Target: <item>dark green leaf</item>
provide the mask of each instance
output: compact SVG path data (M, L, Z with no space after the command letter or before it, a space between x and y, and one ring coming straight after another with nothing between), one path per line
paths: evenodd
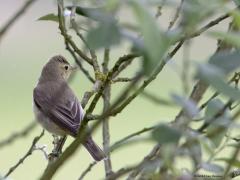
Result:
M216 173L220 173L224 172L224 171L223 167L220 166L216 164L208 163L202 163L201 166L204 170Z
M204 136L200 138L200 142L204 149L211 155L213 155L215 153L214 148L215 150L215 145L212 144L211 140Z
M207 104L207 106L205 112L205 116L206 120L208 120L214 117L216 114L217 113L224 107L224 103L219 99L217 98L212 100ZM221 116L225 116L226 118L230 115L226 114L229 113L225 111L223 115Z
M240 67L240 52L236 51L234 52L221 52L211 57L209 61L209 64L211 64L217 67L223 71L223 72L227 74L235 70L239 67ZM240 41L240 38L239 39Z
M91 48L95 49L102 48L100 47L108 48L112 45L114 45L120 43L121 38L119 29L117 25L113 22L108 22L110 23L101 23L97 28L90 30L87 36L87 41L89 44Z
M212 35L212 36L222 40L238 48L240 48L240 38L239 33L231 32L213 32L209 34Z
M236 159L235 159L232 163L230 158L218 158L214 160L217 161L223 161L227 163L231 163L231 165L236 167L240 168L240 161Z
M162 124L157 127L156 128L152 133L152 138L156 141L161 144L176 143L177 143L181 136L181 134L179 130L175 129L174 128L167 125Z
M207 64L205 65L199 65L198 68L198 77L204 81L209 84L213 87L219 92L229 97L230 98L237 100L240 100L240 91L228 85L224 80L224 74L220 69L213 65Z
M192 117L196 116L199 112L198 108L194 102L186 98L179 96L175 94L173 94L172 97L175 102L182 107L187 114L191 117Z
M115 20L112 14L107 12L104 7L90 8L78 6L76 6L76 12L77 14L91 19L96 21L103 22L114 22ZM71 9L72 7L73 6L68 6L67 9Z
M209 123L209 125L206 131L206 135L210 135L215 132L220 128L221 128L221 131L215 135L209 137L215 146L216 149L219 146L223 139L227 130L227 129L231 123L230 118L229 112L226 110L222 115L217 118L213 120L214 116L223 109L224 105L224 103L219 99L214 99L208 103L205 113L205 119L206 119L205 123Z
M141 3L142 2L131 0L131 5L136 16L138 20L140 29L143 36L143 46L141 45L137 45L139 48L144 47L144 53L145 55L143 67L145 71L145 72L148 76L152 71L154 67L158 64L171 44L169 39L167 35L160 31L155 21L152 16L148 13L146 9Z
M233 0L233 1L238 7L240 4L240 0Z
M38 20L51 21L58 22L58 16L52 13L50 14L48 14L39 18Z

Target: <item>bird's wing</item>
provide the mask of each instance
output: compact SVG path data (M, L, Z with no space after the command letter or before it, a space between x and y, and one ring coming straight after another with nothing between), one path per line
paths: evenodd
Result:
M48 94L40 88L35 88L33 94L34 103L35 103L39 110L47 116L53 121L61 128L67 131L72 135L75 136L77 133L80 126L81 120L83 119L84 115L84 111L80 104L78 100L73 94L72 98L66 99L66 97L62 97L69 94L69 91L66 91L60 92L58 96L57 94L54 98L52 94ZM62 98L61 97L65 99L64 101L58 100Z

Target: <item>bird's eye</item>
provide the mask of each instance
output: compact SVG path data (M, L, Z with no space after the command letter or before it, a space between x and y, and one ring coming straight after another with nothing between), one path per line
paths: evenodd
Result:
M65 70L68 70L69 67L68 66L64 66Z

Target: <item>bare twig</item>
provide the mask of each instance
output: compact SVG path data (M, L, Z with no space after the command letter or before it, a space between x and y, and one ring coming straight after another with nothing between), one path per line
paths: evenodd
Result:
M66 31L65 24L63 14L63 3L58 3L58 14L59 24L59 28L63 37L64 37L65 43L69 43L69 44L79 56L91 65L93 66L93 62L91 58L90 58L81 51L74 42L71 37L67 34L67 29Z
M26 158L32 154L35 149L36 144L41 138L44 134L44 129L39 136L35 137L33 141L31 146L27 152L15 165L10 168L4 177L6 178L7 177L13 172L16 170L19 165L23 163Z
M169 101L156 96L156 95L153 94L145 90L140 94L140 95L144 97L145 98L146 98L151 101L159 105L163 105L166 106L164 105L170 106L174 106L174 103L173 103Z
M186 41L183 47L183 51L182 68L181 78L182 80L183 90L184 94L186 94L187 95L189 91L189 79L190 71L189 73L190 67L190 61L189 56L190 41Z
M117 78L112 80L112 83L121 82L129 82L134 80L135 78L136 77L132 78Z
M119 106L113 110L110 114L110 115L114 116L122 111L127 105L131 103L131 101L135 99L152 81L156 79L157 75L161 72L163 68L169 59L173 57L183 44L182 42L183 41L179 42L177 46L173 49L165 59L162 59L162 61L160 61L160 63L156 68L153 73L149 76L149 78L145 80L141 86L129 97Z
M154 147L148 155L144 157L144 158L139 164L137 168L128 176L127 180L129 180L133 179L139 174L142 169L144 164L147 162L151 161L153 157L157 155L158 153L159 155L160 145L155 145Z
M79 32L77 23L75 21L75 16L76 6L74 6L76 5L72 6L71 15L71 22L72 26L76 33L80 38L87 48L89 49L92 60L92 65L94 69L95 72L100 72L100 68L98 63L96 54L94 50L90 48L90 47L85 39L81 33Z
M156 127L154 126L146 128L145 128L136 132L133 133L117 141L113 144L111 145L110 150L111 151L113 151L117 148L122 144L132 138L140 135L146 132L148 132L154 129Z
M77 57L75 53L71 48L67 42L66 44L66 48L70 53L73 57L75 61L78 66L89 80L90 82L94 83L95 81L93 77L92 77L88 71L88 70L85 69L82 64L81 60Z
M138 167L140 167L138 165L135 165L131 166L122 168L110 175L107 179L108 180L115 180L124 175L137 168Z
M184 1L185 0L181 0L180 4L179 5L176 10L175 14L172 20L173 21L170 21L168 28L169 31L174 25L179 17L181 11Z
M96 165L97 163L97 161L95 161L89 164L89 165L83 172L78 180L83 180L83 179L86 175L88 173L91 171L92 167Z
M109 152L110 141L109 122L109 117L107 117L103 119L103 126L102 130L103 136L103 148L107 158L105 160L104 158L105 173L106 179L111 173L112 175L112 163L110 157L110 150ZM108 84L105 88L104 92L103 93L103 113L104 113L108 110L110 106L111 90L111 84ZM110 71L108 70L109 60L109 54L110 50L109 49L105 49L104 54L104 60L102 66L104 75L105 74L106 74Z
M37 0L27 0L19 10L14 14L0 30L0 41L3 36L8 30L16 21L17 20L21 17L22 14L23 16L24 12Z
M24 138L25 137L36 127L37 123L36 121L32 121L31 123L27 125L24 129L18 132L13 133L7 138L1 141L0 142L0 148L1 148L5 146L10 144L16 140L20 138Z

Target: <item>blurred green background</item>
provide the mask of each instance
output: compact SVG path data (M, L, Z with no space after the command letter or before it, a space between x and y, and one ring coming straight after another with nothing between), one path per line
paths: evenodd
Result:
M0 120L1 124L0 128L0 141L12 134L14 132L19 131L33 120L32 105L32 91L37 82L42 67L50 57L57 54L61 54L67 57L70 62L74 63L73 59L65 49L63 39L59 32L57 23L44 21L37 21L38 18L49 13L56 12L56 1L42 0L44 1L37 1L11 28L0 42ZM169 122L174 118L179 108L171 108L157 105L141 96L139 96L120 114L116 117L111 118L110 125L111 141L112 143L129 134L142 128L151 126L160 122ZM169 94L174 92L182 94L182 87L179 74L181 70L182 51L180 51L166 67L156 80L146 89L164 99L170 99ZM41 128L39 125L27 138L21 139L7 146L0 149L0 174L2 175L23 156L30 146L33 138L41 132ZM151 150L152 144L150 141L119 149L112 154L112 159L113 169L116 170L124 166L133 164L139 161ZM57 173L53 178L58 180L71 179L77 179L89 163L93 161L91 157L86 150L81 148L77 152ZM47 164L41 151L36 151L8 178L21 180L30 179L36 179L40 176ZM191 49L190 57L194 60L206 60L214 50L216 46L216 42L205 36L200 38L196 38L191 44L190 51ZM21 5L25 1L21 0L12 0L10 1L0 1L0 27L4 24ZM80 99L84 92L90 89L91 85L85 77L79 70L71 86ZM103 162L99 162L86 177L88 180L104 178L104 169ZM163 9L163 14L158 20L162 27L166 28L174 12L170 9ZM111 60L113 64L118 57L127 53L125 48L120 48L125 45L121 44L118 48L114 48L111 52ZM47 144L49 152L52 147L52 136L46 132L45 135L38 144L40 145ZM134 74L139 65L138 63L133 63L131 67L120 76L123 77ZM93 137L98 144L102 146L101 128L100 127ZM113 85L113 97L115 97L122 88L122 83ZM127 9L120 12L119 17L131 19ZM226 29L227 22L218 25L215 28ZM101 112L101 102L99 104L95 112ZM98 52L99 59L102 60L102 52ZM73 138L68 138L67 145L71 142Z

